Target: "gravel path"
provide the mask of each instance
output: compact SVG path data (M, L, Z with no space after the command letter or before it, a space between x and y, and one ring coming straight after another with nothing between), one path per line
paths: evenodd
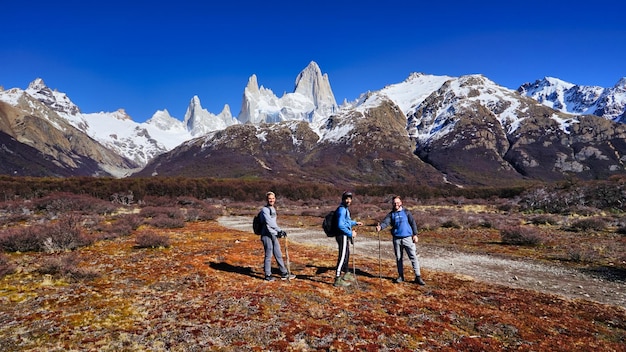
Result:
M555 265L547 265L525 260L505 259L487 255L472 254L453 251L434 246L418 245L418 253L421 267L427 270L446 272L468 276L476 280L518 288L529 289L562 296L568 298L583 299L626 308L626 283L618 280L614 281ZM326 246L332 249L336 248L336 242L326 237L322 230L295 228L283 228L289 235L290 240L300 243ZM356 255L365 255L372 258L378 259L379 241L367 238L357 238L354 248ZM252 217L240 216L226 216L218 219L219 224L228 228L251 232ZM385 259L393 259L393 249L390 241L383 241L380 245L381 257ZM411 271L408 261L405 270Z

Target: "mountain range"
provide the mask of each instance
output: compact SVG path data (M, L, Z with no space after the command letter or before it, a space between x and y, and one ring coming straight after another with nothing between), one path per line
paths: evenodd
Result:
M65 177L74 175L127 177L135 176L242 177L277 178L319 182L384 184L391 183L478 185L508 185L527 180L553 181L567 178L596 179L626 172L626 78L620 79L614 87L579 86L551 77L524 84L516 90L505 88L480 75L453 77L412 73L405 81L389 85L378 91L364 93L354 102L336 103L328 76L312 61L296 78L295 90L278 98L270 89L258 85L256 75L252 75L244 89L241 112L234 118L227 104L218 115L203 109L197 96L191 97L183 122L169 115L168 110L158 111L144 123L134 122L124 111L84 113L63 93L48 88L41 78L36 79L24 90L17 88L0 91L0 174Z

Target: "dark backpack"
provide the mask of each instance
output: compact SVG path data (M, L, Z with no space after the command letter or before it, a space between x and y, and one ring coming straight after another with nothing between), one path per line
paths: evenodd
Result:
M336 214L336 210L332 210L334 211L329 212L324 218L322 225L322 227L324 231L328 237L335 237L337 234L338 230L338 226Z
M252 225L254 233L257 235L261 235L263 230L264 222L262 219L262 209L258 214L254 216Z

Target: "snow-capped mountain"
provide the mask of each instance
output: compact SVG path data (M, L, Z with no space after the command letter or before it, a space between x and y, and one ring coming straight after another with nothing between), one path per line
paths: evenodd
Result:
M82 114L82 118L86 123L82 129L88 135L115 152L135 162L141 167L154 157L171 149L192 137L189 131L185 129L182 122L170 116L167 110L156 112L151 119L143 123L136 123L121 109L115 112L106 112Z
M573 173L582 178L601 178L626 171L626 125L614 121L624 121L624 78L613 88L583 87L552 78L525 85L516 91L501 86L481 75L454 77L413 73L405 81L362 94L356 101L337 106L328 76L312 61L296 78L294 91L279 98L269 89L258 85L256 75L252 75L244 89L241 113L234 119L227 104L219 114L213 114L202 108L198 96L192 97L183 121L170 116L167 110L158 111L145 123L136 123L121 109L115 112L82 113L65 94L50 90L40 79L36 80L24 91L13 89L0 92L0 100L17 107L17 97L25 97L56 113L46 115L50 123L62 131L68 123L109 149L133 161L138 168L145 166L137 175L242 177L285 176L333 182L409 182L439 184L444 180L455 183L492 185L500 181L506 184L526 179L557 180ZM123 177L134 169L128 167L113 174ZM604 117L586 116L592 111ZM44 112L28 112L36 115Z
M170 150L184 142L214 131L222 130L231 125L248 122L252 123L303 120L312 123L320 123L337 108L327 75L323 75L316 62L311 62L297 77L294 92L285 94L280 98L274 95L271 90L258 86L255 75L251 76L244 92L241 112L237 118L233 117L228 105L217 115L202 108L199 97L195 96L190 100L183 121L171 116L167 110L157 111L150 119L143 123L137 123L121 109L114 112L83 113L65 94L51 89L39 78L30 83L25 91L16 88L0 92L0 100L14 105L16 97L26 94L43 103L72 125L103 145L142 167L156 156Z
M270 123L293 120L302 120L318 125L338 109L327 74L322 75L320 68L315 62L311 62L296 78L294 93L286 93L279 98L269 89L258 85L256 74L251 76L244 90L242 105L238 120L242 123Z
M297 120L266 124L249 124L235 126L194 139L156 158L141 171L138 176L172 176L177 175L227 177L274 177L308 179L325 182L350 182L373 183L404 182L435 185L448 182L460 185L508 185L528 179L552 181L575 175L584 179L604 178L612 174L625 172L626 154L626 125L598 117L563 113L497 84L480 74L457 77L411 74L404 82L387 86L378 91L365 93L353 104L346 104L318 124ZM193 160L203 160L202 166Z
M582 86L571 83L552 77L546 77L531 83L526 83L520 86L517 90L522 94L532 98L547 106L560 111L573 114L589 114L598 116L618 122L626 122L624 113L626 110L626 77L622 78L612 87L608 88L604 88L596 86Z
M469 75L460 77L446 82L419 105L413 114L409 114L407 121L408 134L416 140L416 154L449 176L450 180L459 183L476 183L488 185L499 179L520 180L527 178L546 180L559 180L572 173L583 179L603 178L614 173L623 173L626 159L626 126L597 116L568 114L548 107L505 87L500 86L480 75Z
M29 84L29 92L16 88L0 92L0 127L6 142L0 152L3 172L14 175L63 176L74 175L93 176L127 175L131 170L138 168L137 164L123 157L89 137L83 130L74 126L74 124L84 126L87 122L77 113L78 109L64 94L53 91L43 85L41 80ZM27 155L32 163L21 163L12 156ZM54 163L54 168L43 169L44 165ZM6 169L5 163L14 165L12 169ZM24 152L32 149L39 151L37 155L32 152ZM21 150L10 149L10 145ZM66 117L71 116L71 120Z
M47 87L41 78L38 78L31 82L25 91L25 93L40 101L61 116L71 120L73 117L80 116L80 109L68 98L66 94L55 90L54 91ZM75 122L71 124L80 124L80 122Z
M171 116L167 110L157 111L150 119L143 123L137 123L122 109L112 112L82 113L78 107L65 94L48 88L42 79L38 78L31 82L26 90L14 89L0 92L0 100L16 106L17 99L23 95L27 95L39 101L75 127L114 152L134 162L140 167L156 156L170 150L195 136L201 135L214 130L222 129L238 121L232 118L228 105L225 106L223 112L218 115L214 115L203 109L198 98L193 96L183 122ZM124 176L133 170L128 170L115 176Z

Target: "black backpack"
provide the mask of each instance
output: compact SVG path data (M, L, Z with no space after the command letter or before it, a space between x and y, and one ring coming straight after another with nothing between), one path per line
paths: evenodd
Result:
M336 210L332 210L334 211L329 212L324 218L322 225L322 227L325 233L328 237L335 237L337 234L338 230L338 226L336 214Z
M262 209L258 214L254 216L252 225L254 233L257 235L261 235L263 230L264 222L262 219Z

